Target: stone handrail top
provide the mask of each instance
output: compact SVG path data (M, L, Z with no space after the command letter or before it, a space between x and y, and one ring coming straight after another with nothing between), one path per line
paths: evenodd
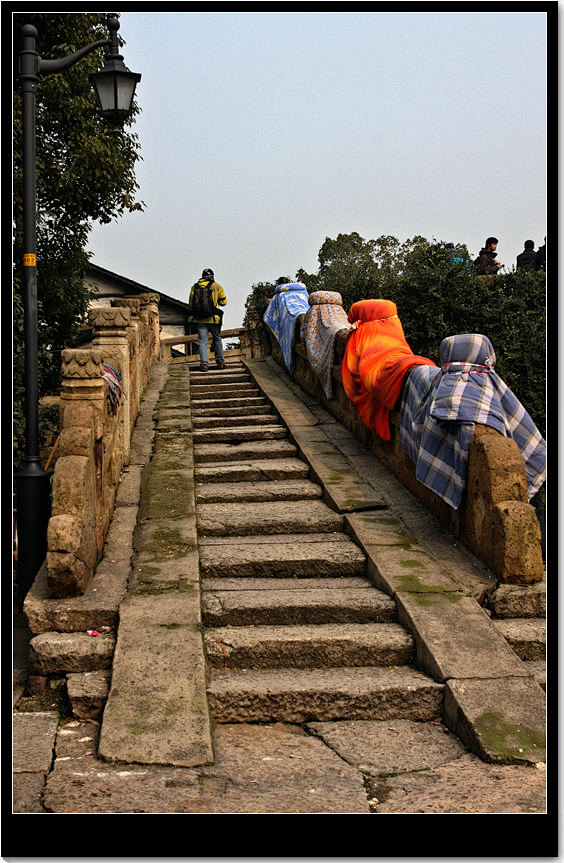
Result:
M162 344L177 344L199 340L197 335L185 335L183 336L167 336L159 338ZM239 336L242 333L247 333L247 328L242 327L239 328L221 331L221 336L222 338Z

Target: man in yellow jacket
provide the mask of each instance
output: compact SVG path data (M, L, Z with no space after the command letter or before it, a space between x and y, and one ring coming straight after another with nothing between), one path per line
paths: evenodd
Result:
M203 270L202 276L191 288L189 300L190 311L187 322L193 322L197 325L198 335L198 347L200 358L200 370L205 372L209 370L208 347L208 333L212 338L212 347L218 368L223 369L225 365L222 340L220 335L223 312L222 307L228 303L223 287L215 281L214 272L208 268Z

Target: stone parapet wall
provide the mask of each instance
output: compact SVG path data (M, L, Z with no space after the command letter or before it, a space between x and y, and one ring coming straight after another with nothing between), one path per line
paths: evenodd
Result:
M88 587L101 556L113 512L122 469L129 461L131 436L153 364L160 355L158 310L159 295L150 293L137 297L112 300L112 305L90 309L88 322L93 332L91 343L80 348L62 351L62 383L60 397L59 435L52 484L52 508L48 526L46 563L48 594L53 599L82 595ZM120 373L121 396L116 411L111 408L108 384L104 378L104 364L109 364Z
M370 431L363 423L343 388L341 369L348 329L341 330L336 336L333 372L333 398L327 399L316 374L309 363L305 347L299 337L302 315L296 324L295 365L293 379L348 429L396 475L404 485L434 513L453 535L465 544L497 576L499 583L528 584L542 581L544 573L541 545L541 530L535 510L528 502L526 477L523 459L516 443L489 427L477 425L469 456L467 486L461 507L455 510L415 478L415 467L401 447L399 435L400 413L394 410L391 415L391 441L384 441ZM282 367L286 368L278 342L272 337L270 348L273 357Z

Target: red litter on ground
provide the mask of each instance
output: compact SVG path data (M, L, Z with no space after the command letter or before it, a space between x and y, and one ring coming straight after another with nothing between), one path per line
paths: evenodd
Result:
M93 629L91 630L87 630L87 634L91 636L101 636L101 633Z

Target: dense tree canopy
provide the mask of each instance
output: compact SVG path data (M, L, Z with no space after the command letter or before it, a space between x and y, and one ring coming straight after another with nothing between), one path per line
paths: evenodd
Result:
M39 351L39 395L57 392L60 378L60 350L75 343L77 329L87 309L89 298L82 276L87 260L86 248L89 233L94 222L107 223L129 211L143 208L136 200L135 164L140 158L140 146L136 135L131 130L138 106L120 134L112 133L97 112L95 95L88 75L101 67L106 48L101 47L62 72L42 76L37 87L36 125L38 317ZM33 24L38 31L37 48L39 56L45 59L67 56L82 47L108 37L107 20L119 14L109 13L16 13L13 19L14 56L13 142L13 210L14 288L13 309L14 401L16 438L22 438L23 358L22 243L23 239L22 144L22 107L17 68L23 24Z

